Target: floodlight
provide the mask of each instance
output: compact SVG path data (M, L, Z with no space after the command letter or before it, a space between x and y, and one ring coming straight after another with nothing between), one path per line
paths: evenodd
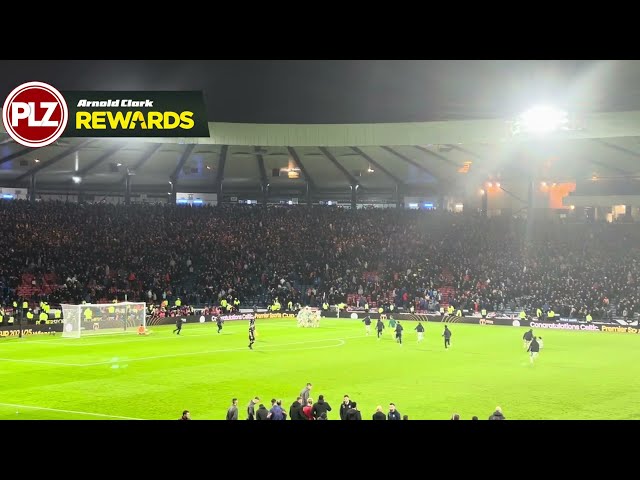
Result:
M521 114L518 118L515 124L514 133L521 133L542 134L554 132L567 129L569 121L567 112L555 107L549 106L536 106Z
M77 184L81 182L82 180L82 178L78 176L73 176L72 178L73 182Z

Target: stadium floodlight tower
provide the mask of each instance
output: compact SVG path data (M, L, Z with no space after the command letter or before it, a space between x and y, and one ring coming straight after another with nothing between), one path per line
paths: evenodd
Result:
M513 129L512 133L515 135L521 134L542 135L569 130L569 120L567 112L559 108L547 105L540 105L531 108L519 115L513 125Z

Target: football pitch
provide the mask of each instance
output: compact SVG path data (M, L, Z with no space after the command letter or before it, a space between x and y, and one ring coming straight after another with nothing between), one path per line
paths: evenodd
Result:
M257 394L268 409L272 398L282 399L286 411L308 381L313 383L311 396L315 401L321 393L333 408L328 419L339 420L339 406L345 393L356 401L364 419L370 419L378 404L387 412L390 401L409 419L449 419L453 413L459 413L462 419L487 419L499 404L507 419L640 419L640 335L613 333L533 330L544 338L544 348L532 367L521 341L525 328L452 324L451 350L444 350L441 323L425 323L425 340L418 345L414 322L401 322L405 328L403 345L398 345L387 327L379 342L373 329L367 337L361 320L322 320L320 328L298 328L295 319L256 320L257 339L252 352L248 347L248 322L227 322L219 335L215 323L185 324L179 337L172 333L173 325L151 327L152 334L144 338L131 333L64 339L59 334L0 339L0 419L71 419L96 420L143 419L177 420L184 409L190 410L192 419L224 419L232 398L239 398L240 419L244 421L247 403Z

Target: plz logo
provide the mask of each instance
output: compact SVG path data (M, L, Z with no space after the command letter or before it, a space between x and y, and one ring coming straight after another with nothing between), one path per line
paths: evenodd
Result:
M68 120L68 109L65 99L59 91L50 85L42 82L29 82L19 86L10 93L5 101L3 109L3 121L6 132L18 143L25 146L35 148L47 146L54 142L64 133Z

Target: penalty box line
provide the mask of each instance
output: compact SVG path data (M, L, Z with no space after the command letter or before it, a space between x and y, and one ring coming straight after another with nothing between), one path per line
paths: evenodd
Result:
M129 420L143 420L143 419L131 417L122 416L105 414L90 412L77 411L44 407L35 406L18 404L6 403L0 403L0 406L4 406L8 407L38 410L66 413L85 415L99 417L118 419Z

